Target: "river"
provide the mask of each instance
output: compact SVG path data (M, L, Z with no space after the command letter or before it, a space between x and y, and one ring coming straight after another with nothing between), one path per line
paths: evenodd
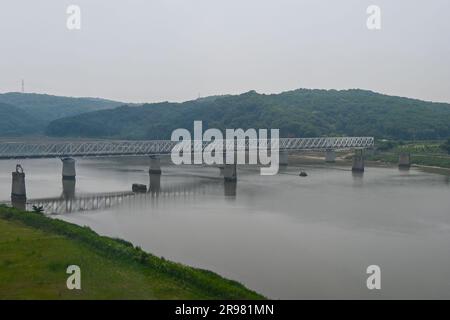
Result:
M291 166L283 170L276 176L260 176L258 168L244 167L238 169L238 180L236 184L225 184L217 168L163 165L159 194L129 199L118 205L96 210L61 214L55 217L81 225L87 225L100 234L125 239L158 256L193 266L208 269L239 282L271 298L292 299L405 298L450 298L450 180L448 175L424 172L415 168L405 172L393 167L367 167L363 175L353 175L348 166L304 165L308 177L298 177L299 167ZM132 183L149 184L148 159L143 157L78 159L75 196L110 192L131 191ZM61 163L58 159L19 160L25 170L28 199L58 197L62 196ZM18 160L1 160L0 165L0 200L9 200L11 189L11 174ZM381 290L368 290L366 267L377 264L381 269Z

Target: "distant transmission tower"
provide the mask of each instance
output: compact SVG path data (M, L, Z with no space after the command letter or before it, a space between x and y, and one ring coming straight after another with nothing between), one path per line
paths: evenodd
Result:
M24 79L22 79L21 84L21 92L24 93L25 92L25 88Z

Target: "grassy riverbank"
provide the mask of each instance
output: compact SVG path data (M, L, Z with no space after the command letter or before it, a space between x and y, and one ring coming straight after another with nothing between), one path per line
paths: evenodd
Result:
M411 161L412 165L450 169L450 157L412 154L411 157ZM366 159L370 161L378 161L386 163L394 164L398 164L398 154L388 153L379 153L367 156Z
M56 219L51 219L39 214L19 211L15 209L0 206L0 299L262 299L262 296L246 288L237 282L225 279L212 272L193 268L159 258L142 250L123 240L100 236L87 227L82 227ZM66 286L67 277L66 270L69 265L78 265L81 270L81 290L68 290Z
M377 148L373 154L367 154L366 159L370 161L376 161L395 164L398 164L398 155L403 152L411 154L411 163L414 165L444 168L450 168L450 155L445 152L442 148L443 141L432 141L410 142L402 142L390 141L388 142L377 142L376 144Z

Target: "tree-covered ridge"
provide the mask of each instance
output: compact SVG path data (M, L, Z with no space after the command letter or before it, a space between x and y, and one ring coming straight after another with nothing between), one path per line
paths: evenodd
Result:
M361 135L382 138L409 139L442 139L450 136L450 104L428 102L406 98L385 95L363 90L318 90L300 89L279 94L259 94L253 91L238 95L217 96L211 99L202 99L180 103L160 103L146 104L140 107L123 106L110 110L97 111L53 121L47 128L47 134L52 136L71 137L84 137L134 139L169 139L172 131L177 128L192 129L194 120L203 120L204 128L279 128L281 137L337 136L344 135L357 136Z
M0 103L4 103L13 105L25 111L29 116L40 120L44 123L48 123L53 120L64 117L76 115L81 113L112 108L122 105L124 103L109 100L94 98L80 98L57 96L44 94L11 92L9 93L0 94Z
M42 122L31 116L26 112L19 108L11 105L0 102L0 136L10 136L29 135L33 135L42 130Z

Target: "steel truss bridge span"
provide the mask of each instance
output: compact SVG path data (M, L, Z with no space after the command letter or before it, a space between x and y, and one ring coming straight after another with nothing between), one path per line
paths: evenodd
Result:
M203 151L211 142L196 140L189 142L179 142L167 140L159 140L137 141L96 140L94 141L84 140L80 141L19 142L0 142L0 159L29 158L85 157L90 156L113 156L136 155L150 155L167 154L171 153L174 148L179 148L184 144L189 144L193 152ZM321 137L319 138L281 138L277 140L251 140L247 139L243 140L217 140L213 143L223 144L224 150L236 150L240 151L253 150L260 148L271 148L272 144L278 144L279 151L316 151L337 150L360 149L370 148L374 146L374 137Z

